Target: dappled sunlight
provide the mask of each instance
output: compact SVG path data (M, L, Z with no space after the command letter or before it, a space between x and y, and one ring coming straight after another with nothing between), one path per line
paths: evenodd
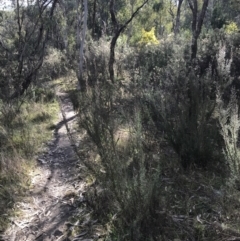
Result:
M240 239L240 148L239 143L240 117L239 113L240 87L239 81L240 75L240 9L239 0L189 0L167 1L152 0L110 1L86 0L81 1L53 0L33 1L17 0L12 2L12 10L8 6L10 1L0 0L0 240L9 241L197 241L205 240L236 241Z
M79 212L78 208L84 200L82 194L85 190L86 183L82 181L76 168L77 160L69 142L65 126L65 121L60 119L56 126L54 134L54 139L45 146L37 158L37 165L29 169L28 178L28 182L29 186L14 205L16 214L11 225L10 224L2 238L13 238L20 241L26 238L29 240L40 240L47 237L55 239L60 237L70 237L74 234L68 230L67 222L70 222L69 217L73 218ZM64 97L64 104L63 108L66 112L68 125L73 122L75 117L70 104Z
M122 127L121 129L121 127L115 132L114 137L114 139L116 143L119 148L125 148L128 144L130 136L130 130L127 128Z

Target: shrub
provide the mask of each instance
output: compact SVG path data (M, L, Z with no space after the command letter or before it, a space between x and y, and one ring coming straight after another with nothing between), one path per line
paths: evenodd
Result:
M218 132L215 124L211 117L215 106L214 101L209 98L210 92L208 80L207 78L199 79L194 75L188 76L184 74L176 76L171 75L172 83L169 83L169 86L165 85L164 91L159 90L156 92L146 96L146 104L158 131L164 133L165 138L179 156L183 167L186 168L195 165L205 168L217 160L216 152L218 145L217 147Z
M65 75L69 67L66 60L66 57L63 52L55 48L49 48L47 52L47 54L45 58L42 66L39 72L39 79L41 79L44 81L46 81L54 79L62 76Z
M172 62L171 61L171 60L174 56L174 52L173 47L171 42L164 42L160 45L151 46L147 46L139 50L136 54L135 66L133 66L129 65L128 68L130 72L134 72L130 75L133 79L137 72L137 75L135 80L140 79L144 79L145 84L150 83L148 82L156 83L154 84L159 83L159 78L156 76L159 76L159 70L165 67Z
M155 34L155 29L154 27L149 31L144 31L146 30L142 29L142 34L141 38L139 42L140 45L145 45L158 44L159 42L156 37Z
M184 45L181 49L175 44L171 49L172 53L167 55L169 52L167 48L162 50L162 54L155 56L156 60L153 61L149 58L145 58L145 66L141 66L141 73L136 80L141 86L141 91L144 96L146 106L159 134L159 140L164 136L180 158L182 166L185 168L195 165L205 168L216 165L221 159L220 147L221 143L221 137L218 132L217 122L213 119L212 115L215 108L215 94L216 84L209 68L206 68L205 72L199 75L198 66L191 68L188 63L188 59L184 59ZM159 63L163 56L167 56L167 60L165 64L149 69L149 63ZM144 59L144 55L139 56Z
M137 103L132 103L134 107L133 116L129 117L130 115L122 108L118 104L119 91L118 87L103 83L96 85L87 93L79 97L81 109L79 114L80 124L87 132L92 141L95 145L99 158L84 163L95 176L101 191L95 192L98 199L94 209L98 216L105 214L111 224L112 233L108 233L111 241L121 236L121 240L145 240L154 235L155 227L149 229L155 220L155 209L159 204L159 191L158 187L160 184L160 163L156 163L150 169L148 164L150 161L145 154L143 144L145 140L143 134L141 113ZM127 137L124 138L117 134L124 127ZM105 210L101 209L105 206Z
M234 22L230 22L226 25L225 26L225 32L228 34L233 34L238 32L239 30L239 29L236 23Z
M108 63L109 52L109 48L108 44L103 40L105 39L101 39L98 41L94 42L90 42L88 48L88 52L86 58L86 67L87 65L86 71L84 74L84 76L87 81L89 86L93 86L97 81L101 81L103 82L107 79L106 76L107 74L106 67Z
M54 102L55 100L55 93L53 89L44 87L36 86L32 86L32 88L27 91L27 97L31 100L35 102L40 102L45 103Z

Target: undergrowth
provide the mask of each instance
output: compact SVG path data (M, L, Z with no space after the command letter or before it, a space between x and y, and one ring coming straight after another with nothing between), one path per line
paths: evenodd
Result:
M160 173L161 168L159 164L145 154L144 149L145 141L140 107L136 101L131 109L132 115L129 120L129 115L118 102L119 98L118 91L111 85L106 83L107 86L103 85L97 85L87 93L80 96L80 121L81 125L87 132L95 146L97 155L84 163L94 175L97 183L93 189L97 188L93 193L89 192L89 197L92 201L92 204L97 215L101 216L107 221L112 223L112 228L115 229L114 235L122 237L122 240L146 240L147 236L146 229L151 227L156 220L152 218L155 214L154 208L159 205L158 194L160 184L161 186ZM157 231L152 229L152 236ZM113 236L109 233L109 238ZM104 205L104 213L102 209Z
M50 139L52 136L52 129L54 129L58 116L59 108L54 96L49 98L50 94L46 90L41 94L41 98L36 99L31 96L19 101L8 103L0 103L1 107L0 118L0 194L0 231L4 231L9 221L9 216L13 215L8 213L13 211L14 202L18 201L30 185L28 175L34 165L34 158L41 149L43 143Z
M239 231L239 195L237 182L239 173L238 140L239 122L237 94L225 99L232 81L227 73L230 68L218 52L223 48L220 44L212 47L212 42L216 36L207 36L199 48L200 55L194 64L189 62L189 43L183 43L180 37L176 42L166 40L161 46L148 46L135 52L132 56L126 54L125 59L131 59L131 64L126 67L122 58L116 69L121 69L121 78L113 85L109 83L107 74L102 71L107 68L102 61L101 74L98 79L98 66L94 59L86 60L90 61L87 78L92 78L86 92L72 91L70 95L79 118L79 131L88 133L82 137L78 149L79 157L89 172L89 189L86 195L86 200L93 213L93 217L97 217L106 230L104 240L124 241L135 240L229 240L240 237ZM133 52L125 49L122 53ZM219 98L217 89L221 90Z
M194 166L185 171L178 160L178 155L164 137L160 138L154 122L151 117L148 106L144 107L145 97L136 96L129 91L124 97L118 87L107 84L105 85L97 85L86 93L79 95L79 121L80 127L86 130L87 134L80 142L78 150L81 157L81 163L85 164L91 174L87 177L89 188L85 195L86 201L93 213L92 219L97 218L105 228L104 240L116 240L120 241L129 240L217 240L221 237L224 241L228 237L240 236L235 226L240 225L236 209L240 204L238 200L240 194L232 189L226 188L226 179L222 173L217 173Z

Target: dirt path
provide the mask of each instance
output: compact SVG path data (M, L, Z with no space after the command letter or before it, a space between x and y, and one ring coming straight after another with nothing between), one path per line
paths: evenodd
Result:
M77 168L78 162L68 138L64 122L61 115L59 122L56 127L53 140L47 144L46 149L42 155L37 158L38 162L38 166L31 174L31 188L22 201L16 203L16 209L19 210L19 216L11 219L11 225L0 240L9 241L40 241L85 240L76 237L72 230L74 225L72 217L84 213L84 200L83 195L85 184L79 176ZM63 109L66 115L67 122L70 127L74 125L75 114L69 100L65 94L60 94Z

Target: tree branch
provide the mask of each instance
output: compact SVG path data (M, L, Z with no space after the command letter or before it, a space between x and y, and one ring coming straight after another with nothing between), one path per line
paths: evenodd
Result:
M114 8L115 4L115 0L111 0L110 3L109 7L110 11L111 18L114 28L114 32L116 32L118 30L119 26L118 21L117 21Z
M204 0L201 12L198 19L197 27L196 31L197 29L197 36L198 36L200 35L203 22L207 9L209 0Z
M110 54L109 65L109 69L110 79L113 84L114 82L114 71L115 53L115 48L117 41L117 40L120 35L124 30L127 26L133 19L138 13L141 8L149 1L147 0L145 0L143 4L139 6L127 21L119 28L115 30L115 34L111 41L110 48ZM117 21L115 16L114 9L111 9L112 13L114 13L114 17L113 19L114 21L116 20ZM114 0L113 0L110 2L114 4ZM113 22L113 24L117 24L115 23L117 22ZM114 6L113 4L112 7ZM114 19L115 18L115 20Z
M42 65L46 47L49 35L50 28L48 25L46 32L44 40L43 37L42 30L39 31L39 37L37 45L38 48L40 45L41 40L42 42L42 46L40 50L40 56L37 61L37 62L26 76L22 76L23 60L20 61L19 66L19 74L20 72L19 79L25 78L24 79L20 85L21 88L16 89L14 93L11 95L10 99L13 99L23 95L28 88L32 82L38 71L41 67ZM53 3L52 4L49 15L49 21L51 21L53 17L54 11L58 0L54 0L49 2ZM40 9L40 16L37 20L38 22L41 17L44 10L42 9L46 9L44 5L44 8ZM30 34L34 33L37 26L37 24L34 24L34 29L32 33ZM36 48L32 54L37 54ZM28 39L29 42L30 40L30 35ZM25 43L25 47L26 45L28 43Z
M194 7L192 2L193 1L189 0L188 1L189 6L193 13L194 10Z

